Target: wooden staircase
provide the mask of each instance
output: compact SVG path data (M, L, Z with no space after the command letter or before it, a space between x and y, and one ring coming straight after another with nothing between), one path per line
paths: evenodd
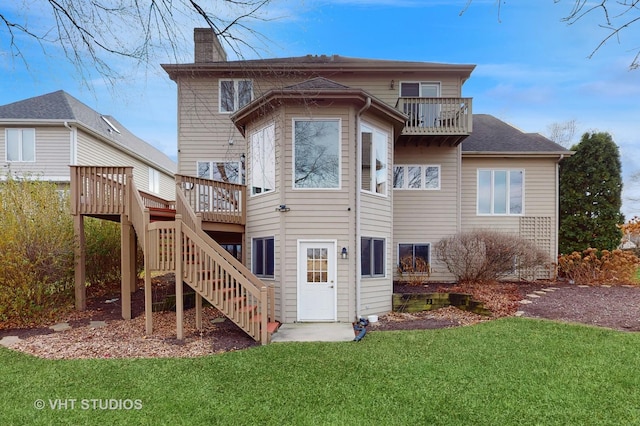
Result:
M72 215L79 216L85 215L104 218L118 216L123 228L129 224L135 231L137 242L143 247L145 271L145 306L146 330L149 335L152 331L151 271L174 272L176 276L176 299L177 337L182 340L183 312L182 281L196 291L196 326L201 327L202 297L212 304L256 341L266 344L279 325L275 321L274 290L266 285L239 261L225 250L203 230L202 213L196 213L197 208L185 193L194 189L201 194L205 191L216 194L222 202L216 202L214 216L217 221L226 218L238 226L238 209L244 209L244 203L238 195L237 188L225 183L179 176L175 203L137 190L135 186L131 167L106 167L72 166ZM123 257L132 250L124 250L127 238L123 237ZM78 274L76 274L76 295L78 295ZM188 185L184 185L185 181L194 180ZM240 223L244 226L242 211ZM125 290L123 284L123 304Z

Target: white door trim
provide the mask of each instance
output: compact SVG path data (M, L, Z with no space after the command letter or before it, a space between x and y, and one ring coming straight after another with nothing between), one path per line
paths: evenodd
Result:
M298 239L296 248L297 266L296 272L297 290L296 320L299 322L337 322L337 294L338 290L337 271L338 262L337 261L337 239ZM328 268L329 275L327 280L332 283L333 294L332 295L333 299L332 303L333 307L333 318L317 319L304 318L304 315L301 315L302 299L302 292L303 280L301 279L302 267L302 253L301 249L304 244L314 244L312 243L327 244L331 245L328 255L328 259L329 265L334 264Z

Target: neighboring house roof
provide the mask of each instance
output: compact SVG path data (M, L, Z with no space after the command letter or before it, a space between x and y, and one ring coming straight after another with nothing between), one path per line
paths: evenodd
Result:
M0 106L0 124L7 123L19 124L24 123L52 123L57 122L75 124L99 136L107 142L131 155L160 168L171 174L176 173L176 164L167 155L130 132L112 116L101 114L62 90Z
M387 60L345 57L338 55L305 55L307 56L246 60L211 62L203 62L183 64L162 64L163 69L173 78L181 72L215 71L226 72L246 72L249 68L253 72L260 70L269 73L287 71L313 71L318 70L339 72L343 71L348 72L360 71L373 72L383 72L396 71L405 72L426 70L460 75L465 79L469 77L475 66L467 64L453 64Z
M573 152L537 133L526 133L495 117L487 114L473 114L473 128L471 134L462 143L462 154L486 154L490 155L503 154L514 154L563 155L567 156L573 154Z

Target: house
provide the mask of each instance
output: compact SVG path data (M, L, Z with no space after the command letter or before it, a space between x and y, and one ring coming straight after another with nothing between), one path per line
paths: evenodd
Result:
M176 271L177 337L182 338L182 282L187 283L196 293L196 326L201 322L201 298L205 298L257 340L267 344L275 322L351 322L361 316L386 313L391 310L393 281L402 277L398 270L399 260L423 261L429 266L425 279L450 282L454 278L433 252L433 245L441 239L466 230L490 228L517 234L537 244L555 258L557 251L558 161L572 153L539 135L524 133L490 115L472 115L472 99L463 96L463 85L471 76L474 65L347 58L338 55L230 61L211 29L195 29L195 62L161 65L178 87L178 140L175 217L160 221L134 194L133 185L118 185L124 178L115 174L106 193L124 192L114 203L104 203L99 193L77 205L76 215L124 215L143 244L145 255L146 331L152 333L150 271ZM107 186L108 182L88 169L80 172L81 187ZM553 268L525 271L514 270L514 277L551 278Z
M391 308L392 282L398 278L399 257L423 258L431 266L430 280L451 281L453 277L433 254L433 243L458 232L478 228L492 228L521 235L545 249L553 260L557 252L558 161L571 152L539 135L524 133L491 116L472 114L472 99L463 96L463 85L471 75L474 65L448 64L350 58L337 55L230 61L213 33L207 29L195 29L195 63L162 65L178 88L178 174L246 185L246 224L235 232L203 225L210 235L242 259L250 271L275 290L275 318L282 322L309 321L351 321L362 315L387 313ZM550 278L551 269L527 272L529 277Z
M65 185L70 183L70 165L132 166L134 178L139 188L151 194L167 199L175 199L175 187L174 174L176 170L176 163L159 150L134 135L112 116L100 114L66 92L58 91L0 106L0 160L4 170L3 177L8 173L17 176L31 176Z

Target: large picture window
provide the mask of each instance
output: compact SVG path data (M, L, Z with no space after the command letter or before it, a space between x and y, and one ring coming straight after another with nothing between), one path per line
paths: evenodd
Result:
M388 169L388 135L387 133L364 124L361 124L361 131L362 155L362 163L361 167L362 171L362 190L383 195L387 195Z
M203 178L213 180L232 183L243 183L241 178L242 176L241 163L238 161L197 161L197 173L199 178Z
M249 163L251 168L250 173L251 180L250 184L251 188L251 194L255 195L274 191L275 187L275 125L272 124L254 133L250 137L250 155Z
M385 251L385 240L380 238L375 238L363 237L361 240L361 275L364 277L379 277L385 275L385 260L386 256Z
M6 129L5 137L6 143L5 142L6 162L35 162L35 129Z
M264 278L274 278L275 262L275 252L274 237L266 237L262 238L253 238L252 263L252 271L256 276Z
M339 189L340 185L340 119L328 119L326 120L294 120L294 188L309 189Z
M241 108L251 102L253 94L252 80L246 80L230 79L228 80L220 80L219 83L220 105L219 103L220 112L233 112Z
M478 170L477 209L478 214L483 215L523 215L523 200L524 170Z
M394 189L439 190L440 188L440 165L403 165L394 167Z

